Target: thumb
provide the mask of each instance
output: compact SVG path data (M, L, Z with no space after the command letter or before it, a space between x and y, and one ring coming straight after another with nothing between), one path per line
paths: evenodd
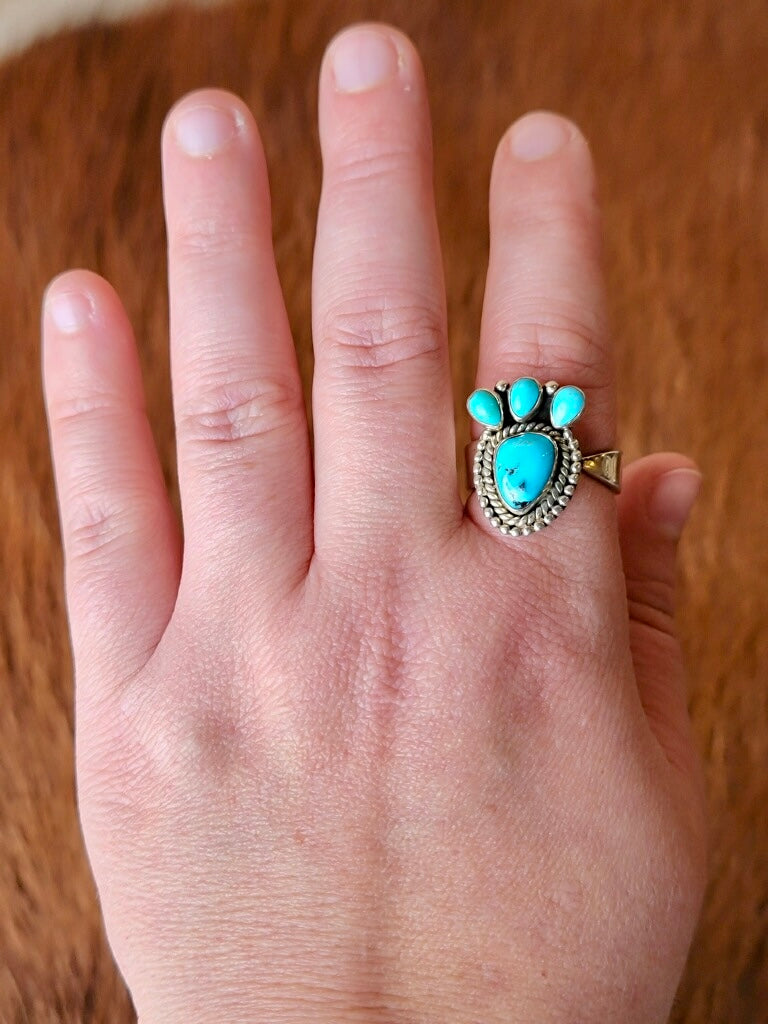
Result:
M618 505L619 529L630 621L630 641L640 697L652 729L670 761L690 777L697 769L697 757L692 740L686 697L683 658L674 623L677 544L700 488L702 476L691 459L674 453L660 453L637 460L625 470Z

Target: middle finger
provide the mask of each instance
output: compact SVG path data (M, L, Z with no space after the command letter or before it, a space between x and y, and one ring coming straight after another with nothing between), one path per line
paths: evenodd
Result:
M351 532L385 557L421 529L448 531L460 523L462 514L456 479L453 409L447 350L444 285L432 186L432 163L428 107L420 63L412 46L402 35L385 26L367 25L345 31L331 44L322 69L320 87L320 132L324 163L324 181L318 221L313 288L313 320L316 358L313 394L316 475L315 550L351 551Z

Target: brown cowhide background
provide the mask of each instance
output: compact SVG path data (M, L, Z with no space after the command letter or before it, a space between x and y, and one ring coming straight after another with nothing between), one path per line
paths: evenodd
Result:
M179 94L204 83L225 86L246 97L261 126L273 174L276 249L306 381L311 372L308 308L310 263L320 172L315 122L316 72L331 33L354 18L387 18L412 34L425 59L434 110L437 191L448 281L457 418L466 427L463 398L471 386L486 258L487 185L493 149L506 124L527 109L545 106L575 117L592 141L602 193L624 446L629 456L671 447L693 454L705 471L705 489L682 547L680 622L690 664L691 707L708 774L712 829L711 877L704 913L672 1018L687 1024L759 1024L768 1020L768 756L766 474L768 463L768 11L763 0L380 0L261 0L208 10L181 9L110 27L95 26L39 43L0 66L0 298L3 320L0 354L0 550L3 596L0 629L0 1022L130 1022L134 1012L111 961L77 824L72 776L72 677L62 596L60 550L39 380L38 304L47 279L66 266L86 265L109 277L123 297L138 333L152 419L170 482L174 470L166 336L167 309L158 145L162 117Z

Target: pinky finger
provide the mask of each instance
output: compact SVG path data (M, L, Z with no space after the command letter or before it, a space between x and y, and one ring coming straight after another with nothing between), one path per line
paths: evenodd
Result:
M64 548L67 603L79 689L95 678L111 677L113 686L141 669L159 641L172 612L180 577L180 538L178 525L166 490L145 409L140 369L133 335L125 310L110 284L90 271L74 270L60 275L48 286L43 305L43 376Z

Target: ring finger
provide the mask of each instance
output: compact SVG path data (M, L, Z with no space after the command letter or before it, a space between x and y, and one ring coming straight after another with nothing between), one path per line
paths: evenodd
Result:
M531 375L543 383L552 379L581 388L586 394L585 412L576 429L584 451L609 448L614 440L615 424L612 362L607 330L603 278L600 255L600 227L592 163L585 139L568 120L538 111L519 120L500 142L494 163L490 195L490 252L478 366L478 387L492 387L497 380ZM585 528L616 531L612 495L605 489L590 482L579 496L580 515L570 509L554 529L567 546L583 538ZM524 540L528 548L543 544L551 554L553 539L548 529L542 537ZM487 525L473 493L468 507L475 521ZM613 543L610 556L618 561L617 546Z

